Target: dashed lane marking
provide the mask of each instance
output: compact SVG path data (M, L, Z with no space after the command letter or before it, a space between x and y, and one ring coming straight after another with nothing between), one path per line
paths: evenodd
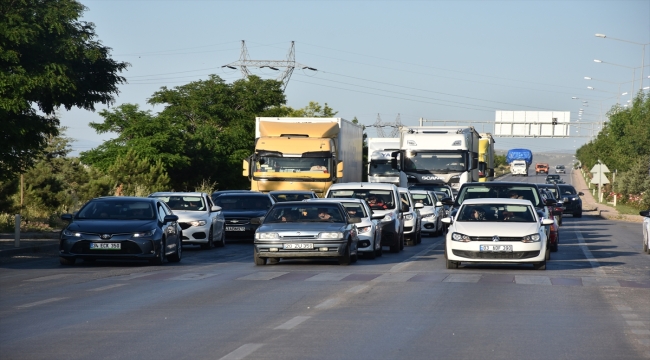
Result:
M338 281L352 274L353 273L321 273L305 280L306 281Z
M385 273L374 279L370 281L373 282L405 282L409 280L411 278L417 274L414 273Z
M605 276L605 272L600 267L600 265L597 259L595 259L591 252L588 248L584 239L581 233L581 231L576 228L574 232L579 241L580 247L588 261L589 261L594 271L599 276Z
M97 288L86 290L89 291L101 291L108 290L114 288L120 287L125 285L127 284L112 284L114 285L110 285Z
M258 272L242 277L236 279L239 280L269 280L283 275L289 273L287 272Z
M347 293L358 293L365 290L365 289L369 288L369 285L357 285L345 291Z
M167 279L170 280L180 281L191 280L201 280L218 275L217 273L200 274L190 273L189 274L185 274Z
M336 298L330 298L315 306L316 309L325 309L333 307L337 305L341 300L342 299Z
M441 244L445 240L439 240L418 253L403 261L393 266L388 272L397 272L402 270L406 267L410 265L419 258L424 256L435 249L435 248Z
M290 320L274 328L274 329L279 330L288 330L292 329L298 325L312 317L310 316L296 316Z
M472 283L476 283L480 280L482 275L480 274L452 274L443 280L443 282L451 282Z
M44 300L26 304L18 306L16 307L20 309L32 307L45 304L62 300L67 299L66 297L61 297L59 298L52 298Z
M57 275L52 275L48 276L40 277L32 279L25 280L23 281L32 282L41 282L46 281L55 280L70 276L70 274L55 274Z
M257 350L265 344L257 344L252 343L246 344L241 346L235 350L221 358L218 360L239 360L243 359Z

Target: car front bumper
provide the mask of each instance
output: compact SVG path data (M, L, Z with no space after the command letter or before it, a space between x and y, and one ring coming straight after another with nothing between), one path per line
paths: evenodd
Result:
M193 226L187 222L178 222L182 230L182 244L204 244L208 243L208 238L211 225L209 223L205 225L199 226Z
M320 257L339 257L345 255L348 244L347 240L332 241L332 240L324 241L320 239L316 241L312 240L305 240L305 243L313 243L313 249L298 250L296 249L283 249L284 243L290 243L281 241L267 242L263 242L255 241L254 244L255 251L259 257L276 258L297 258ZM292 243L296 243L298 241L292 241Z
M513 245L513 252L490 252L480 251L480 245L495 245L495 242L476 241L472 241L468 243L453 241L447 238L446 242L447 246L447 259L452 261L484 263L532 263L544 261L545 257L546 245L540 242L534 243L508 242L499 242L498 245Z
M148 259L155 258L161 246L161 239L144 238L136 240L130 239L120 239L116 238L109 240L94 240L64 237L60 239L59 250L59 256L69 258L94 259ZM120 243L120 249L90 249L91 243Z

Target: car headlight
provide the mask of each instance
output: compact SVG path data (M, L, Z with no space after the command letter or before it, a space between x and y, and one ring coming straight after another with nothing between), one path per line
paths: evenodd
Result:
M522 242L527 243L539 242L541 238L539 234L534 234L530 235L527 235L523 237Z
M339 239L343 238L343 233L341 232L321 232L320 234L319 232L318 238L323 239Z
M279 234L274 232L263 232L259 233L256 233L255 235L255 239L260 240L279 240Z
M570 199L573 201L579 200L578 199L580 198L576 197L574 198Z
M413 214L406 214L405 216L404 214L404 219L407 220L412 220L413 218Z
M430 219L434 219L436 218L436 214L435 213L431 213L429 214L425 214L424 213L423 218Z
M394 214L392 213L386 213L384 217L381 221L388 222L393 220L394 218Z
M77 232L73 232L66 229L66 230L63 231L63 235L70 237L81 237L81 233Z
M471 241L470 237L464 234L454 232L453 234L452 232L451 239L454 241L465 242L469 242Z
M371 228L371 226L368 226L364 227L358 227L357 230L359 234L362 234L370 232Z
M141 232L137 232L133 234L133 236L134 238L149 237L153 236L156 230L157 229L152 229L147 231Z
M193 226L203 226L207 224L208 223L204 220L194 220L196 221L192 221L189 223Z

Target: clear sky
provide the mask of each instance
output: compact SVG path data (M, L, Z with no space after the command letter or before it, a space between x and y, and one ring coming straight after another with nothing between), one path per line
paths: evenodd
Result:
M611 38L645 44L650 43L650 1L338 1L239 1L81 0L88 8L82 20L94 22L99 41L112 49L112 58L132 64L123 74L129 82L121 86L114 105L133 103L156 112L163 109L150 107L146 101L158 88L179 86L215 74L230 82L242 78L240 71L220 67L239 59L242 39L246 41L251 60L284 60L294 40L296 61L319 70L295 70L286 90L287 105L298 109L313 101L327 103L345 119L357 117L362 124L372 125L379 115L384 122L394 122L398 115L403 125L417 125L419 118L435 120L460 120L482 131L491 130L496 110L571 111L571 122L583 124L572 128L572 135L582 136L564 139L496 138L496 149L527 147L534 151L572 151L587 141L591 124L604 120L606 111L618 101L623 105L640 87L643 47ZM95 147L112 135L98 135L87 124L103 120L97 113L75 109L60 112L62 125L68 127L67 135L75 140L73 154ZM650 86L650 44L645 49L644 86ZM276 79L279 73L270 69L250 69L253 74ZM375 129L368 129L369 136L375 136ZM606 34L607 38L595 37L596 33Z

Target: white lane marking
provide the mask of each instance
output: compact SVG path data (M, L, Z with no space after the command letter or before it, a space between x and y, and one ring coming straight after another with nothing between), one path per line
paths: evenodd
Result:
M583 277L582 276L582 280L583 286L588 286L609 287L620 287L620 284L616 279L608 278ZM617 291L618 293L618 290L614 290Z
M409 280L411 278L417 274L414 273L386 273L370 281L373 282L405 282Z
M443 282L459 282L472 283L476 283L480 280L481 276L481 274L452 274L443 280Z
M400 271L404 268L412 264L414 260L418 259L419 258L432 251L433 250L444 241L444 239L436 242L432 244L423 250L419 252L411 257L395 265L388 271L391 272L395 272Z
M614 306L616 307L618 311L632 311L631 307L623 305L618 305Z
M60 298L52 298L40 301L17 306L17 308L27 308L44 304L62 300L64 299L68 299L66 297L62 297Z
M267 271L269 272L259 272L255 273L242 277L235 279L238 280L269 280L283 275L289 273L287 272L273 272Z
M637 341L641 343L641 344L646 346L650 346L650 339L637 339Z
M644 329L632 329L631 332L637 335L650 335L650 330Z
M296 326L312 317L310 316L297 316L292 319L274 328L274 329L281 330L288 330L292 329Z
M319 304L314 307L317 309L325 309L330 308L336 305L340 302L340 299L338 298L331 298L327 300L326 300Z
M634 319L638 318L638 315L636 314L621 314L624 318L629 319Z
M628 325L628 326L639 327L644 327L644 323L641 321L634 321L628 320L626 321Z
M321 273L306 279L305 281L338 281L352 274L353 273Z
M86 290L89 291L101 291L110 289L126 285L127 284L112 284L114 285L110 285L93 289Z
M218 275L217 273L199 274L191 273L189 274L185 274L175 277L168 279L169 280L176 280L180 281L189 280L200 280L204 279Z
M56 274L58 275L53 275L36 278L27 280L24 281L33 282L39 282L53 280L60 279L64 277L70 276L70 274Z
M240 360L246 357L264 345L265 344L256 344L252 343L250 344L246 344L241 346L235 350L221 358L218 360Z
M130 280L139 278L155 274L155 272L147 272L143 273L136 273L123 276L115 277L115 279L120 280Z
M366 285L357 285L345 291L347 293L358 293L368 288L370 286Z
M574 232L579 241L580 247L588 261L589 261L591 265L593 270L600 276L604 277L606 275L604 271L600 268L599 262L593 256L591 252L588 248L581 233L581 231L574 227Z
M516 284L539 285L552 285L552 284L549 277L547 276L541 276L519 275L515 275L515 282Z

